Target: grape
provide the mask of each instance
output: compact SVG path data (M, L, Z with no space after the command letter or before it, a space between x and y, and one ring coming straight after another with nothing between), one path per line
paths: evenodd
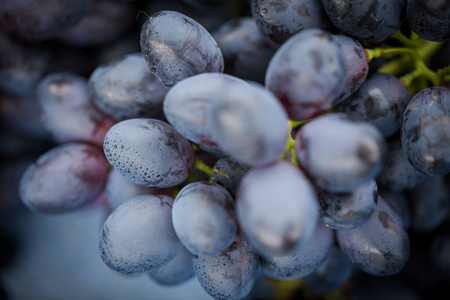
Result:
M140 195L133 198L123 204L113 211L104 224L100 236L99 248L102 260L107 266L116 271L125 274L137 274L146 273L167 264L179 254L182 249L182 246L175 233L172 223L172 209L173 199L167 196Z
M217 42L220 48L224 58L225 66L224 72L238 77L244 79L255 81L260 83L264 83L265 74L270 60L275 52L274 48L258 30L256 23L251 17L241 17L243 18L233 19L227 22L215 31L212 35Z
M152 15L145 23L142 28L141 35L141 48L150 69L166 86L172 86L183 79L197 74L209 72L222 72L224 67L223 57L219 47L208 31L195 21L188 17L180 13L172 11L162 11Z
M333 246L329 254L323 263L312 273L304 277L303 283L308 290L320 295L326 295L340 288L350 277L353 274L354 266L348 258L337 246Z
M251 0L252 14L261 33L268 37L275 42L281 44L285 42L288 38L305 29L317 28L322 29L328 29L330 26L328 18L320 1L312 0L289 0L285 1L277 0Z
M214 255L227 249L231 244L235 238L237 227L233 199L226 189L216 184L201 181L186 185L179 193L174 202L172 215L174 228L177 235L183 244L192 254L199 255Z
M106 133L115 122L101 113L91 104L91 94L89 93L86 79L77 75L70 73L52 73L41 79L36 91L37 98L42 110L42 121L44 125L51 133L56 141L60 143L69 142L85 142L94 144L101 147Z
M416 33L422 38L432 41L440 42L443 41L450 40L450 2L447 0L435 0L431 1L423 0L407 0L407 19L409 24L414 31Z
M235 84L228 87L221 95L217 97L212 106L210 118L211 131L213 138L218 144L221 149L240 162L249 165L261 165L276 161L283 152L288 138L288 128L287 126L288 118L283 108L274 95L262 87L255 85L241 85Z
M382 185L394 191L399 191L409 189L413 187L428 176L420 172L412 166L406 157L399 139L396 139L388 142L388 150L383 168L377 178L378 182Z
M378 204L375 211L367 221L362 225L354 229L337 231L337 238L340 248L350 259L355 265L367 273L376 276L389 276L397 273L401 270L408 259L410 249L409 238L402 220L383 199L379 198Z
M393 75L382 73L376 73L363 84L356 93L355 93L346 100L335 107L335 111L358 115L377 127L385 137L389 137L398 131L401 126L403 113L411 98L407 90L400 81Z
M238 235L232 245L227 249L219 254L208 256L194 256L193 261L194 269L200 283L206 292L216 299L242 299L250 292L256 280L258 269L258 258L256 254L248 244L243 235Z
M373 43L382 42L399 29L403 20L404 14L405 2L401 0L322 0L325 10L331 21L336 27L347 35L355 38L360 41L367 43Z
M352 38L344 35L333 35L333 39L342 50L344 58L346 65L345 71L346 71L344 87L343 93L340 97L335 103L339 103L346 99L352 94L359 89L361 85L365 82L369 69L367 59L365 55L365 51L363 47L359 42Z
M163 121L152 119L128 119L120 122L113 126L108 132L105 137L104 144L104 150L106 157L113 167L134 183L151 187L156 187L161 188L175 186L179 184L185 180L191 171L194 165L194 151L189 142L171 126Z
M415 95L408 105L404 113L401 134L402 146L409 161L416 169L425 174L432 176L444 175L450 171L450 89L443 87L433 87L422 90Z
M329 254L333 245L334 237L333 230L329 229L319 221L317 224L316 228L311 238L303 245L292 253L286 255L267 258L261 258L261 263L265 275L275 279L288 280L303 277L311 273L319 267L325 260Z
M69 143L54 148L40 156L35 163L29 166L23 175L20 182L19 190L22 201L28 208L36 212L45 213L61 213L74 210L93 202L97 199L101 192L108 173L107 162L98 148L87 144L77 143Z
M281 46L270 61L265 80L266 87L276 95L285 108L290 118L297 121L309 119L324 112L330 108L343 92L343 88L345 77L345 61L341 50L330 34L322 30L316 29L308 29L296 34Z
M385 142L381 134L376 127L364 121L343 113L335 113L328 115L321 116L302 126L296 135L295 149L299 166L303 169L319 188L332 192L349 192L363 185L376 177L382 168L386 150Z
M388 205L392 208L395 213L401 217L403 221L404 227L408 229L411 224L411 217L412 219L411 213L410 204L409 204L405 194L403 192L388 190L390 189L380 188L379 190L379 194L383 200L385 200Z
M45 40L54 37L63 30L75 25L89 10L94 0L3 0L0 4L0 22L7 31L27 40L36 41Z
M180 284L192 278L195 274L192 261L192 255L187 249L183 248L179 254L172 260L167 264L163 266L153 270L149 273L149 277L161 285L168 286L172 286Z
M236 209L240 228L244 233L252 247L260 254L266 257L287 255L308 241L313 233L318 215L318 207L315 193L309 181L299 170L287 162L282 161L265 166L256 167L247 173L243 178L239 187L237 198Z
M158 117L162 115L162 104L165 96L168 90L149 70L141 53L134 53L112 62L106 65L97 67L89 79L89 84L93 92L95 105L103 112L120 121L126 119L143 117L150 118Z
M241 181L242 177L250 170L250 167L240 163L234 159L230 157L226 157L218 160L214 166L211 177L213 183L216 183L226 188L229 193L234 197L236 197L237 190Z
M212 136L210 123L211 119L210 108L215 98L224 93L232 84L242 84L247 85L244 81L229 75L218 73L206 73L192 76L181 81L171 88L165 97L163 109L168 122L172 124L183 136L196 143L208 146L217 146Z
M335 229L351 229L360 226L368 219L375 209L378 201L378 191L376 182L372 180L353 191L348 193L331 193L324 191L318 191L318 197L320 208L320 219L329 227Z

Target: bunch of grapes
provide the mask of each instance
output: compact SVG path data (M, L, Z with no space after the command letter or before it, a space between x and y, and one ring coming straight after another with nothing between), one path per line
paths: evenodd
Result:
M378 277L401 273L412 253L411 233L431 233L444 224L450 202L450 103L450 2L445 0L288 0L216 1L184 0L186 9L160 9L146 16L139 35L129 41L118 58L89 67L86 76L75 70L84 66L48 67L57 58L42 54L42 43L58 40L58 51L104 46L132 27L141 0L134 7L124 1L61 1L5 0L0 5L0 47L6 54L0 60L0 87L3 97L35 97L42 125L56 144L28 167L21 177L19 192L24 205L36 213L53 214L72 211L94 203L107 209L109 215L99 233L99 258L114 271L129 275L145 273L161 285L178 285L195 276L208 294L217 299L250 299L252 290L267 277L280 294L300 289L322 296L348 289L353 274L360 272ZM445 276L450 276L448 253L450 235L433 238L433 260ZM216 12L232 11L222 20ZM288 279L295 283L295 288L283 285Z

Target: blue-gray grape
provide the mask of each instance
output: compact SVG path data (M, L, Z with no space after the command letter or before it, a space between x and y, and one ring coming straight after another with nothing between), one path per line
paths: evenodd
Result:
M178 285L194 277L195 273L193 266L192 258L192 254L184 247L179 254L175 258L165 265L156 269L152 270L149 274L150 278L158 283L158 284L166 286L171 286Z
M422 38L432 41L440 42L450 40L450 3L446 0L435 0L431 1L423 0L407 0L407 19L409 24L414 31L416 33Z

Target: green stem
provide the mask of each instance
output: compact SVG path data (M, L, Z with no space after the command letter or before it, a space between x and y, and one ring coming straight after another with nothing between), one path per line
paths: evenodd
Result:
M213 172L213 168L209 166L202 161L197 157L196 156L195 163L194 167L199 170L205 173L211 178L212 172Z
M369 49L365 49L368 62L375 58L386 56L396 55L401 54L406 54L417 55L417 53L414 49L404 48L399 47L397 48L381 48Z
M416 47L417 44L415 43L410 39L403 34L402 35L401 31L398 31L391 37L399 41L406 46L410 48L412 48Z

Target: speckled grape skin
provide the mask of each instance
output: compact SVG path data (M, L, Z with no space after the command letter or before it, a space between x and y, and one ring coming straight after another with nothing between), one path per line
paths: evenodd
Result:
M104 144L104 150L106 157L113 167L129 179L134 183L151 187L156 187L161 188L175 186L184 181L193 169L195 157L194 150L188 141L170 125L162 121L153 119L128 119L120 122L113 126L108 132L105 137Z
M412 188L426 177L426 175L420 172L414 167L411 164L406 157L399 139L388 141L388 149L384 165L382 170L376 180L382 185L394 191L400 191Z
M353 37L362 42L373 43L382 42L399 29L403 21L405 4L404 0L322 0L324 8L332 23L339 29L346 34Z
M173 199L167 196L140 195L133 198L123 204L113 211L104 224L100 235L99 246L100 254L103 261L107 266L114 270L123 274L138 274L147 273L168 263L177 256L182 249L182 245L177 237L172 224L172 209Z
M417 33L421 38L432 41L439 42L450 40L450 2L446 0L435 0L431 1L423 0L407 0L407 19L409 24L415 33Z
M337 239L341 249L350 259L355 265L367 273L376 276L388 276L396 274L402 269L409 257L410 246L409 239L402 220L383 199L379 198L378 204L376 209L370 218L362 226L349 230L341 230L337 231Z
M242 180L238 191L236 209L240 228L245 234L251 246L261 255L268 257L286 255L302 245L310 238L316 226L318 215L318 207L316 195L309 181L299 170L287 162L282 161L262 167L256 167L247 173Z
M212 135L210 121L211 115L209 111L214 100L228 89L230 85L237 84L248 85L244 81L232 76L220 73L207 73L192 76L181 81L171 88L165 97L163 107L164 113L169 123L173 125L183 136L196 143L208 146L218 146Z
M213 183L216 183L226 188L234 198L242 178L251 168L248 166L241 163L230 157L224 157L226 158L219 159L213 167L211 178Z
M344 229L350 229L355 228L361 225L368 219L375 209L378 201L378 191L376 182L373 179L350 193L330 193L323 191L318 191L318 197L320 208L320 218L328 227L339 230Z
M422 90L415 95L408 105L404 113L401 134L402 146L408 159L413 166L421 172L430 176L444 175L450 171L450 89L443 87L433 87Z
M237 226L233 199L226 189L217 184L201 181L189 184L182 188L174 202L172 215L174 228L180 240L183 244L192 254L199 255L213 255L223 251L229 247L235 238Z
M245 164L253 166L265 164L276 161L283 152L288 138L288 126L287 128L288 117L282 106L278 101L274 95L259 85L232 85L219 96L216 98L211 107L210 123L212 136L221 149L237 160Z
M319 117L302 126L296 135L295 149L299 166L304 170L319 188L332 192L349 192L375 178L382 169L386 151L384 138L375 126L357 118L343 113L335 113Z
M270 61L265 80L266 87L276 95L286 109L290 119L298 121L309 119L328 110L342 94L345 80L345 62L342 51L334 41L329 33L318 29L308 29L296 34L281 46Z
M195 274L192 261L192 255L187 249L183 248L179 254L172 260L167 264L154 270L149 273L150 278L157 282L159 284L165 286L175 286L187 281L192 278Z
M250 292L255 282L258 272L258 256L248 244L243 235L238 235L232 245L226 250L216 255L208 256L194 256L193 261L195 272L200 283L204 289L208 294L216 299L221 300L242 299Z
M330 24L327 16L320 1L312 0L252 0L251 3L252 14L261 33L268 37L275 42L281 44L285 42L291 36L305 29L317 28L322 29L330 28Z
M319 295L326 295L342 287L352 275L354 270L354 266L348 258L337 246L333 246L329 254L323 263L312 273L304 277L303 282L307 289Z
M230 20L217 29L212 35L217 42L223 55L225 63L225 73L233 75L243 79L255 81L260 83L264 83L265 74L270 60L275 53L275 49L267 39L260 33L254 20L249 17L243 17Z
M144 24L141 31L140 45L143 54L151 71L167 86L172 86L183 79L197 74L209 72L223 72L224 66L224 62L222 54L217 44L208 31L195 21L188 17L180 13L173 11L162 11L151 15Z
M103 114L95 108L91 102L91 95L88 89L86 78L70 73L52 73L43 78L39 83L36 91L36 95L42 111L41 119L43 124L52 135L56 141L60 143L69 142L83 142L92 143L100 147L103 145L103 141L107 131L114 125L115 121Z
M68 143L49 150L39 157L36 162L28 167L21 179L19 187L19 193L24 204L33 211L41 213L61 213L71 211L79 208L95 201L102 191L108 172L108 164L100 149L92 145L79 143Z
M340 98L336 100L336 104L341 102L348 98L352 94L359 89L362 84L364 83L369 72L369 67L365 53L364 47L356 40L350 37L343 35L333 35L333 39L341 49L344 57L346 67L344 72L346 72L343 93Z
M335 112L344 112L356 115L361 117L377 127L385 137L389 137L398 131L401 128L403 112L411 99L409 92L395 76L384 73L376 73L370 78L350 97L335 107Z
M135 53L126 56L109 64L97 67L89 78L89 84L93 94L94 104L103 112L111 116L115 119L119 121L126 119L143 117L148 118L161 117L164 98L168 90L149 70L141 53Z
M334 235L333 230L328 228L322 223L318 221L315 231L308 241L294 252L284 256L276 256L268 258L261 257L261 264L264 274L271 278L283 280L288 280L303 277L311 273L315 270L325 261L331 250L334 240Z

